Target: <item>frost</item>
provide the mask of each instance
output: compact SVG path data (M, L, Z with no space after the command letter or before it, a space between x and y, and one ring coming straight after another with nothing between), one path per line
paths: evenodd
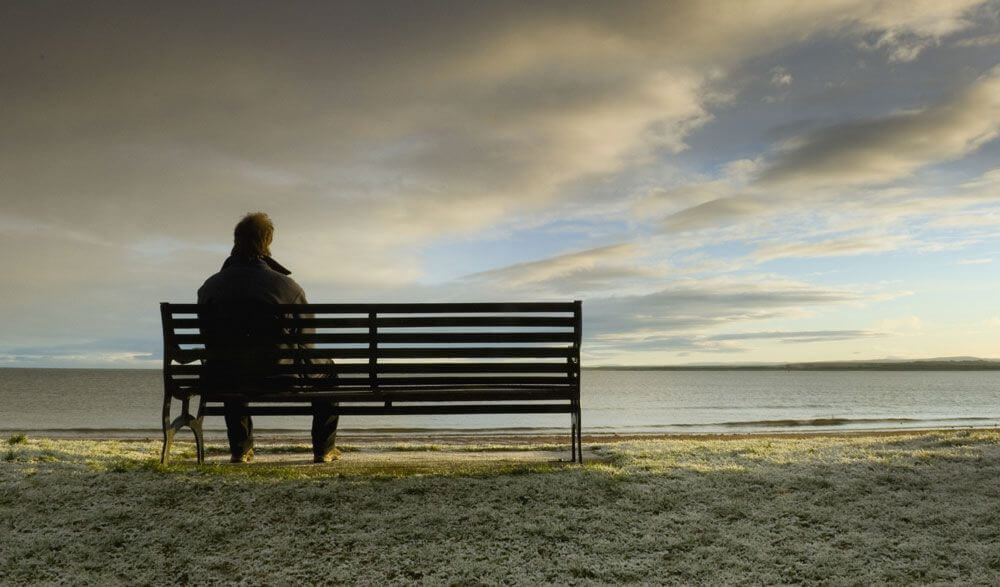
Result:
M564 446L496 443L477 445L401 443L347 445L342 460L321 466L309 463L308 444L276 441L259 447L260 463L228 466L223 446L212 445L207 466L192 465L193 449L182 442L175 447L178 464L159 466L157 441L106 441L33 438L5 447L11 456L0 461L0 573L4 583L267 583L487 584L666 583L997 583L1000 578L1000 431L979 430L895 434L673 438L587 443L587 466L551 462L569 449Z

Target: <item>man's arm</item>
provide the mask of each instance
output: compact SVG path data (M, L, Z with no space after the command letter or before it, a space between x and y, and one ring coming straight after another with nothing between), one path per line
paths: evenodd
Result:
M300 364L305 365L334 365L333 359L312 359L307 357L303 357ZM307 304L308 302L303 290L299 287L299 291L293 303L298 304ZM315 378L336 377L336 374L323 374L311 373L304 376L310 378ZM311 327L303 327L298 330L298 333L305 334L311 334L315 333L315 329ZM310 319L315 318L314 314L308 313L297 315L297 318ZM313 348L313 343L299 343L298 348L303 349Z

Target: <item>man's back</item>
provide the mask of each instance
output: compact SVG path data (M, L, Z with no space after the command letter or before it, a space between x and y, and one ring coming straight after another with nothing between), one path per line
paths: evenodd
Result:
M198 303L202 304L255 302L267 304L294 304L307 303L304 291L294 280L289 277L271 269L263 259L250 259L235 256L228 258L222 270L208 278L198 291Z
M283 345L269 346L268 341L282 331L278 315L268 311L268 307L277 304L292 304L307 303L302 288L291 278L270 268L263 259L250 259L232 256L225 263L221 271L208 278L198 292L198 303L212 308L207 316L209 344L218 355L209 365L209 379L213 385L225 387L254 383L258 386L263 385L261 379L276 375L274 367L281 363L292 364L290 359L279 360L277 352Z

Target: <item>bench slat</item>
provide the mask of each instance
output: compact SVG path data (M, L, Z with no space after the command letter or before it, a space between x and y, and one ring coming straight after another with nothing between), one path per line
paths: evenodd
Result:
M522 302L518 303L407 303L337 304L282 304L273 306L275 313L302 314L317 314L330 313L345 314L394 313L419 314L426 313L573 313L576 305L572 302ZM195 314L202 307L197 304L167 304L167 310L173 314Z
M522 413L570 413L574 407L570 404L494 404L487 405L441 405L419 406L412 405L402 406L339 406L335 412L341 415L404 415L463 414ZM257 406L251 405L246 410L251 415L312 415L311 406ZM224 415L225 411L222 406L206 406L206 415L215 416Z
M275 344L369 344L373 342L389 344L411 343L430 344L459 343L572 343L575 339L574 332L487 332L465 333L416 332L398 333L379 333L373 336L367 333L322 333L300 334L281 334L269 338ZM176 334L165 337L168 344L205 344L210 338L203 334Z
M501 362L485 363L477 362L475 363L377 363L373 366L367 363L308 364L304 365L276 365L275 372L286 374L367 374L373 371L377 374L390 373L521 373L566 373L568 368L565 362L532 363L520 362ZM170 365L167 369L168 375L199 375L205 371L205 365L194 364L192 365Z
M532 384L562 386L573 384L573 380L566 376L481 376L475 377L453 376L445 377L425 376L423 377L379 377L377 381L380 389L388 389L393 386L444 385L513 385Z
M558 377L406 377L395 381L378 379L378 391L387 393L391 391L432 389L490 389L494 388L523 389L568 389L576 387L574 379ZM325 379L294 379L278 381L268 381L250 384L259 393L296 393L313 390L350 392L360 390L372 390L367 378L356 378L352 381ZM217 383L208 383L195 379L173 380L167 384L179 390L190 391L221 392Z
M346 392L323 390L302 392L291 399L289 394L270 394L263 393L250 396L230 393L214 393L207 395L208 402L219 402L233 399L255 403L295 403L323 399L345 402L368 402L372 403L433 401L437 402L470 401L542 401L567 400L579 398L571 390L555 390L550 388L528 389L513 388L505 389L440 388L439 389L399 390L383 394L371 392Z
M447 316L443 317L376 317L376 328L452 327L493 327L574 328L574 319L570 317L531 316ZM292 328L367 328L371 325L367 318L319 317L308 318L299 317L295 318L278 318L277 323L283 327ZM168 324L175 329L199 329L203 321L199 318L173 318Z
M376 325L380 328L440 327L551 327L570 328L574 326L572 317L530 316L452 316L450 317L407 317L377 318Z
M458 347L442 348L378 348L376 353L379 358L521 358L546 358L563 357L568 358L578 356L578 350L568 347L497 347L475 348Z
M397 359L448 358L573 358L578 356L578 352L574 347L483 347L479 348L465 347L430 348L407 347L393 348L380 347L374 351L377 358ZM366 358L370 357L368 348L330 348L326 349L274 349L274 357L290 359L319 359L328 358L335 359ZM167 360L189 361L212 358L214 353L210 349L199 348L195 349L170 349L166 351Z

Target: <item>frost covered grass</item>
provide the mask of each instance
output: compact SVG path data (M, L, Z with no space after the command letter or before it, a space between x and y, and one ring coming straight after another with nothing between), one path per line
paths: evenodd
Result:
M35 439L8 445L0 467L0 578L7 583L434 583L950 583L996 584L1000 577L1000 434L993 429L885 435L676 439L586 442L590 463L582 466L551 462L566 452L565 445L348 444L341 461L322 465L308 463L308 445L286 442L260 447L261 463L227 465L221 446L211 446L209 466L193 466L193 446L175 446L175 465L158 465L158 442Z

